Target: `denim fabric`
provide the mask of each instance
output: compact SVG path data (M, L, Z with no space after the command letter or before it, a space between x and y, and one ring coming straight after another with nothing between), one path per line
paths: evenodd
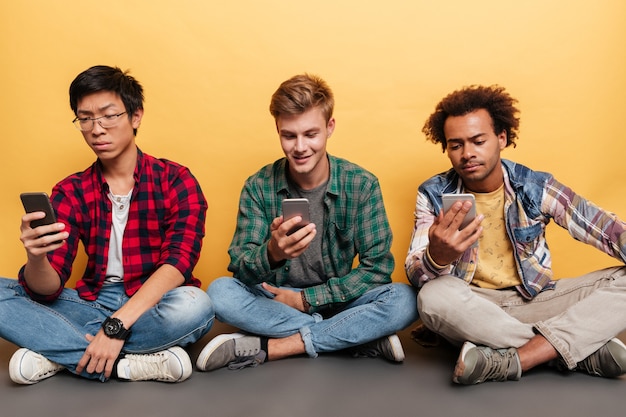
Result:
M307 314L272 299L272 294L262 289L260 285L251 287L234 278L224 277L212 282L208 289L209 296L214 304L217 319L253 334L273 338L282 338L300 332L308 355L315 358L319 353L335 351L359 345L392 334L405 328L417 320L416 292L411 286L398 283L382 285L370 290L360 297L331 312ZM297 292L302 289L288 288Z
M623 313L626 309L626 267L615 267L589 273L580 277L557 280L555 289L542 292L530 301L522 299L515 290L492 290L475 287L451 275L442 276L425 284L420 291L418 298L420 316L426 326L457 345L467 340L494 348L521 347L537 333L543 335L553 346L571 369L575 367L577 362L583 360L625 329Z
M88 345L85 334L97 334L103 321L128 301L129 297L125 294L123 284L104 285L95 302L86 301L80 298L75 290L67 288L63 290L58 299L52 302L43 304L32 300L17 280L0 278L0 337L22 347L38 352L50 360L66 367L70 372L75 372L76 366ZM210 330L214 319L213 306L207 294L199 288L190 286L183 286L174 289L165 294L159 302L140 317L131 328L132 333L124 345L123 353L149 353L159 351L175 345L185 346L198 340ZM84 370L81 376L91 379L105 380L103 374L88 374Z

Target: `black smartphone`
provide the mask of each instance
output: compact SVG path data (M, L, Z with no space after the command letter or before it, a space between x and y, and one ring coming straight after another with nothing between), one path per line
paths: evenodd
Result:
M56 216L48 196L45 192L33 192L29 193L25 193L19 194L26 213L41 211L46 214L44 218L31 221L31 228L35 228L44 225L56 223Z
M460 231L467 226L476 216L476 207L475 198L473 194L455 194L453 193L449 194L442 194L443 208L445 214L456 201L472 201L472 206L470 210L466 215L459 229Z
M310 223L310 218L309 203L308 199L304 198L295 198L291 199L285 199L282 201L283 221L290 219L296 216L300 216L302 219L296 226L287 233L290 234L294 232L304 226Z

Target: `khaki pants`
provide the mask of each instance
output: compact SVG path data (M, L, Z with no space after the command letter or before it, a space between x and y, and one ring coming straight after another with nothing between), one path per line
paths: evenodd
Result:
M424 325L457 345L467 341L494 348L520 347L538 333L544 336L554 347L565 361L569 368L574 368L577 363L593 353L626 328L626 267L615 267L593 272L576 278L562 279L556 282L556 289L544 291L531 300L524 300L515 289L489 290L470 285L457 277L449 275L439 277L426 283L418 293L418 310Z

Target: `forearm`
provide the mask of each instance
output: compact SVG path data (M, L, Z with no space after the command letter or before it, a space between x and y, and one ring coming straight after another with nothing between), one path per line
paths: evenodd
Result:
M410 282L414 285L418 287L422 285L429 280L435 278L441 274L449 272L450 268L446 265L438 265L430 260L427 255L427 251L429 243L429 231L434 222L436 217L432 206L426 197L420 194L416 202L415 219L414 227L407 256L405 262L405 271Z
M176 268L168 264L164 264L155 271L154 273L130 299L119 309L112 316L121 320L126 328L130 328L144 313L158 303L167 292L182 285L185 281L184 277Z
M35 293L44 296L52 295L59 291L62 284L59 274L54 269L48 260L47 256L43 256L35 259L29 259L24 268L24 281L30 290Z

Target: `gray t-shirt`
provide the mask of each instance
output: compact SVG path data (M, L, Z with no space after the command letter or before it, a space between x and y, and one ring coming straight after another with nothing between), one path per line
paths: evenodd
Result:
M325 183L311 190L303 190L290 183L289 188L291 194L300 198L306 198L309 200L310 214L310 219L316 226L317 233L310 245L300 256L292 260L289 269L289 279L286 285L295 288L304 288L320 284L326 282L327 278L324 271L321 246L324 221L324 198L327 187L327 181Z

